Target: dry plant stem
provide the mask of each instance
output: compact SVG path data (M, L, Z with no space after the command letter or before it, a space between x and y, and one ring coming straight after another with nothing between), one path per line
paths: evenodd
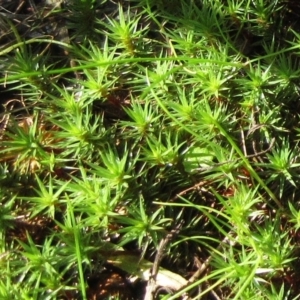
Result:
M202 172L200 171L208 171L212 170L216 167L224 165L228 163L236 163L240 161L242 159L237 159L235 160L231 160L216 164L211 167L199 168L195 170ZM251 155L245 156L246 159L251 158L255 158L259 157L264 154L268 152L272 149L275 142L275 138L274 137L271 141L270 146L269 145L268 149L262 151Z
M11 99L13 100L9 100L5 105L3 105L5 108L5 113L4 111L3 116L0 120L0 141L3 137L3 135L9 121L10 116L12 111L13 111L14 105L14 104L17 100L18 103L20 101L16 99Z
M160 264L165 254L165 250L167 246L171 241L179 232L184 222L183 223L183 219L174 229L169 232L165 238L161 240L157 250L157 253L154 260L152 269L151 271L151 275L146 288L146 294L145 292L144 300L151 300L156 299L154 295L157 288L156 279L159 269Z
M265 125L263 124L254 124L249 130L247 134L247 138L250 134L252 134L257 130L263 127L265 127ZM254 152L254 156L255 154L257 158L262 164L263 162L263 161L259 154L259 153L256 147L256 142L254 138L252 142L252 147ZM273 145L275 141L275 139L274 137L271 141L272 146Z
M207 180L203 180L205 181L202 181L198 183L197 183L191 187L188 188L175 195L175 197L173 197L173 198L169 200L169 202L173 202L178 198L184 195L190 191L195 190L200 190L200 188L208 184L209 183L211 182Z
M200 279L201 276L209 266L212 259L212 255L210 255L204 262L199 264L199 267L197 271L192 275L188 281L187 285L184 286L179 289L182 290L189 286L189 285L193 283L197 280ZM222 246L226 244L234 245L237 242L231 239L233 233L232 229L228 234L220 243L216 249L216 251L220 251ZM215 292L211 291L210 291L216 299L219 299Z
M246 148L245 139L244 133L242 127L241 129L241 138L243 150L245 156L247 157L247 152Z
M24 20L29 19L28 15L24 14L16 14L8 12L9 13L0 12L0 16L4 18L5 18L18 21L18 22L22 21L26 21Z

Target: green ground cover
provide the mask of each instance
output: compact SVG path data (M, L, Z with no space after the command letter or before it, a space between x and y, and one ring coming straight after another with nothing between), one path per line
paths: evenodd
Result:
M118 1L98 0L32 1L0 1L0 99L1 103L0 160L0 299L279 299L298 299L300 282L299 238L300 218L299 204L300 162L299 150L300 72L300 6L297 1L269 0L154 0Z

